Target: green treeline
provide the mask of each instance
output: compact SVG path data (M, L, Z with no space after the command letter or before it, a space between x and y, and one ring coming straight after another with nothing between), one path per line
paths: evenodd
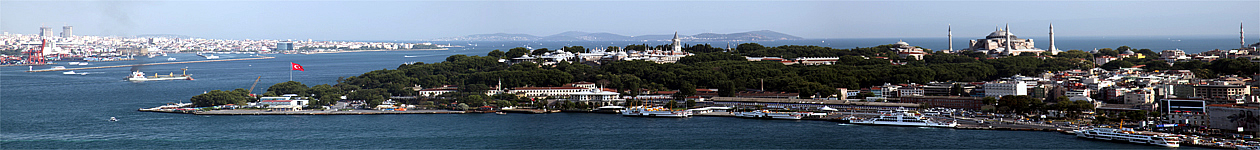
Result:
M1016 75L1035 75L1051 71L1095 68L1092 57L1106 55L1110 56L1130 49L1126 46L1120 51L1105 49L1096 54L1075 50L1064 52L1055 57L1016 56L991 59L983 53L966 53L952 54L937 52L924 56L924 60L902 59L889 49L893 45L883 45L865 48L842 49L814 46L795 46L765 47L755 43L739 44L733 51L704 44L685 46L684 50L697 54L681 58L677 63L661 64L645 61L619 61L593 66L580 63L560 62L553 65L541 65L527 62L510 65L498 62L498 59L519 57L525 54L541 54L549 50L530 50L518 47L506 51L494 50L483 56L453 55L438 63L420 63L399 65L395 70L377 70L339 80L335 86L319 85L323 92L291 92L271 94L317 94L316 99L322 99L324 95L347 95L350 99L365 100L375 104L389 96L415 96L414 85L428 88L446 85L460 86L460 91L445 94L439 99L415 100L402 100L406 103L427 106L442 106L449 102L458 101L474 107L493 104L500 105L526 103L531 100L502 95L484 95L484 92L500 84L504 87L546 87L581 81L592 82L604 87L617 89L625 95L636 95L641 89L659 91L692 88L720 89L719 96L733 96L735 91L763 88L767 91L797 92L804 97L827 97L835 93L835 88L857 89L874 85L944 81L970 82L985 81ZM1213 62L1185 61L1170 65L1156 58L1158 54L1146 49L1136 51L1147 55L1144 59L1129 58L1102 65L1102 67L1129 67L1142 64L1147 70L1191 70L1201 77L1232 74L1255 74L1258 66L1246 59L1221 59ZM773 61L747 61L743 56L792 58L803 57L837 57L841 60L832 65L786 65ZM582 52L584 47L575 46L559 49L571 52ZM627 45L626 50L646 49L648 45ZM306 85L286 85L294 89ZM905 65L893 65L898 61ZM667 48L658 44L657 48Z

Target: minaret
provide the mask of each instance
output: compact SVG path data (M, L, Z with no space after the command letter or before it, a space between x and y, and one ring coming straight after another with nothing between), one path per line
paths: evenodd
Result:
M1243 27L1243 22L1240 22L1240 50L1246 49L1245 39Z
M676 32L673 39L672 38L673 51L677 52L681 52L682 51L681 46L682 48L680 41L681 43L681 41L678 36L677 32Z
M1015 47L1012 45L1011 36L1010 38L1011 33L1009 29L1009 24L1006 24L1004 32L1005 32L1006 49L1006 51L1010 52Z
M948 44L948 51L953 51L952 40L952 24L950 26L949 24L947 30Z
M1050 50L1052 55L1056 55L1060 52L1059 51L1055 46L1054 39L1055 41L1054 35L1052 22L1049 27L1049 45L1050 43L1049 50Z

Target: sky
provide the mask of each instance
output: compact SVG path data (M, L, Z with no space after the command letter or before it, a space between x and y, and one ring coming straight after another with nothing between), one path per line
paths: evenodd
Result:
M604 32L630 36L647 35L718 33L732 33L761 30L769 30L807 38L898 38L945 37L947 27L952 28L955 38L983 37L999 26L1009 25L1013 34L1024 36L1044 36L1050 23L1054 24L1056 37L1182 36L1216 36L1237 37L1239 23L1243 23L1251 36L1260 32L1260 0L1228 1L824 1L495 1L419 1L397 0L375 1L230 1L226 0L204 1L28 1L2 0L0 4L0 30L14 34L37 34L39 26L49 26L57 35L63 25L74 26L74 35L127 36L150 34L171 34L220 39L304 39L327 40L415 40L495 33L519 33L543 36L569 31Z

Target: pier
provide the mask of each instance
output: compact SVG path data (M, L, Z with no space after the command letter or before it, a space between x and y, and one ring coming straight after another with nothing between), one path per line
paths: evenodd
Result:
M81 68L54 69L42 70L31 70L25 72L37 72L60 71L78 70L93 69L111 68L124 67L142 66L155 65L178 64L192 63L213 62L232 61L249 60L270 59L275 57L265 57L259 56L261 57L249 58L228 59L212 60L191 61L173 62L150 63L144 64L118 65L110 66L85 67Z
M463 111L433 110L421 110L399 111L362 110L348 111L279 111L257 110L222 110L200 111L185 111L169 109L163 110L150 110L142 109L138 111L174 113L179 113L201 115L365 115L388 114L463 114L467 112Z

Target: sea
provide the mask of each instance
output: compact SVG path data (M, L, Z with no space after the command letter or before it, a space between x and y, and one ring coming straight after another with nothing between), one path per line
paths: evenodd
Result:
M451 55L482 55L494 49L506 50L513 47L556 48L566 45L580 45L586 47L637 44L629 42L461 42L448 44L466 46L440 50L389 51L311 54L264 54L272 59L161 65L99 69L75 70L80 74L68 75L57 72L24 72L56 66L22 66L0 67L0 149L1167 149L1163 147L1082 139L1054 132L977 130L881 126L841 125L835 122L806 120L764 120L723 117L659 118L625 117L611 114L573 113L493 115L489 114L331 115L200 115L142 112L137 109L188 101L190 97L212 90L251 89L259 94L271 85L292 80L308 85L335 84L337 78L359 75L372 70L395 69L401 64L415 62L436 63ZM830 39L815 41L785 41L763 42L767 46L790 45L827 45L847 47L865 47L896 42L890 39L869 39L857 40ZM69 68L163 62L170 58L180 61L205 60L193 54L175 53L169 55L130 61L92 62L85 66L70 66L65 62L56 62ZM134 69L151 74L179 74L185 67L195 80L130 82L123 79ZM1136 48L1166 49L1160 43L1126 44ZM252 54L219 54L220 59L247 58ZM305 71L289 71L289 62L304 65ZM1173 46L1207 48L1230 46L1201 44ZM1121 45L1097 45L1101 47L1116 47ZM115 122L108 121L111 116L120 120Z

